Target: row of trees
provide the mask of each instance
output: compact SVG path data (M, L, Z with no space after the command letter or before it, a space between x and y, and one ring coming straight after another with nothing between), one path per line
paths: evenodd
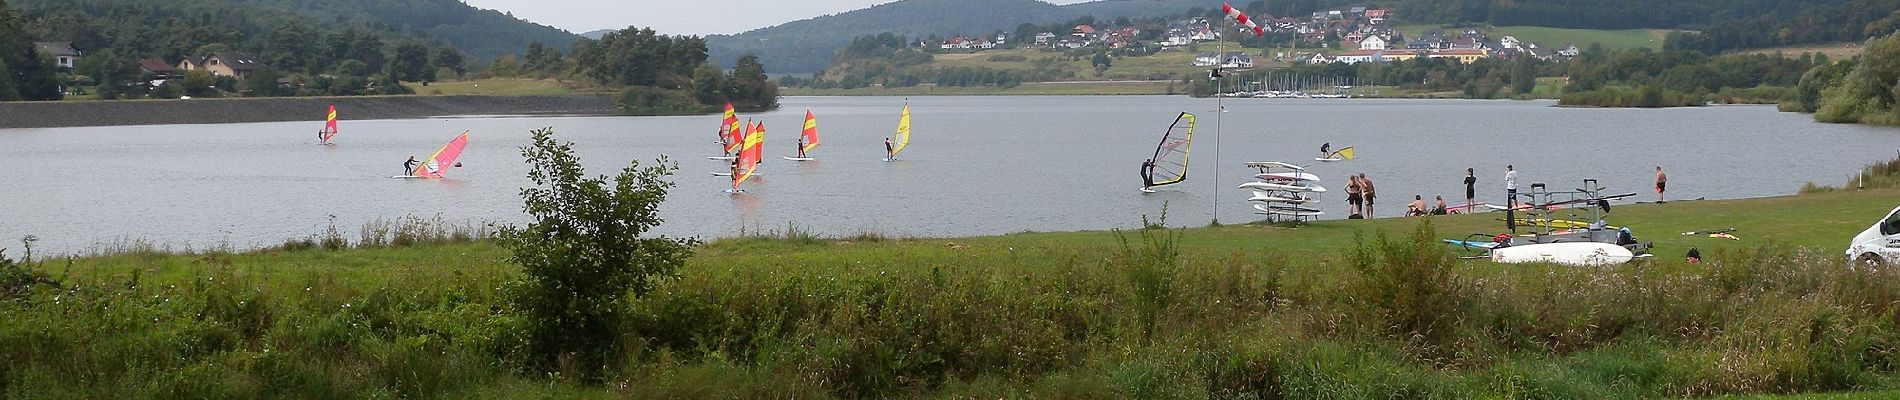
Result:
M25 34L43 41L68 40L86 54L62 80L70 85L96 84L102 98L168 97L179 94L215 96L228 92L257 96L387 94L407 92L396 81L428 81L465 74L467 55L443 41L419 39L419 34L404 34L390 28L365 24L311 25L309 15L266 7L207 0L180 0L159 6L121 1L55 2L27 0L36 4L23 13ZM254 55L261 65L254 75L289 79L295 84L284 88L271 81L248 86L232 82L174 82L167 84L152 84L155 77L143 72L137 61L149 57L174 65L186 57L205 56L223 51ZM220 88L206 93L205 88Z
M1812 4L1808 7L1781 12L1719 21L1701 30L1670 33L1665 43L1665 50L1691 50L1712 54L1733 50L1821 43L1854 42L1895 32L1900 26L1900 0L1852 0L1833 2L1839 4Z
M707 46L700 37L661 35L649 28L630 28L608 33L597 40L585 39L575 42L567 53L540 43L530 43L521 57L505 56L489 64L489 73L498 76L532 76L570 79L621 90L620 107L624 112L642 115L687 114L715 111L727 101L743 112L777 109L777 84L770 81L758 56L741 56L730 72L709 61Z

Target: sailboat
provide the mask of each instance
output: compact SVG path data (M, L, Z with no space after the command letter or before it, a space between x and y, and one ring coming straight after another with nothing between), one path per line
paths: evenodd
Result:
M808 152L819 144L819 140L817 132L817 124L814 116L808 108L807 110L801 135L802 140L795 156L787 156L782 158L793 161L813 161L815 159L808 156Z
M1328 154L1324 157L1314 159L1317 161L1326 162L1335 162L1355 159L1354 147L1348 146Z
M1143 165L1142 172L1145 181L1141 190L1145 193L1154 193L1153 187L1175 184L1186 180L1192 136L1196 115L1182 111L1164 134L1159 143L1152 158Z
M739 193L744 192L740 185L756 174L757 168L763 154L762 149L764 130L762 121L744 138L732 172L731 189L727 190L728 193Z
M894 135L890 140L887 151L888 153L884 161L888 162L897 160L897 155L903 151L908 143L910 135L910 111L907 104L905 104L897 127Z
M447 166L460 167L456 160L466 145L469 137L469 130L458 135L421 162L410 175L404 175L392 176L392 178L414 178L439 179L443 177Z
M325 127L319 131L320 144L327 145L334 145L332 140L338 132L336 107L332 104L329 108L326 119Z

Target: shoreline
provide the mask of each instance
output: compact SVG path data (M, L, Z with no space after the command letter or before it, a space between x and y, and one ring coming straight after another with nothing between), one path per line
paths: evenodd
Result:
M329 105L337 105L340 120L413 119L465 115L615 115L618 111L611 97L599 95L501 96L454 95L450 96L401 96L238 98L174 100L121 100L0 103L0 129L23 129L116 126L321 121Z

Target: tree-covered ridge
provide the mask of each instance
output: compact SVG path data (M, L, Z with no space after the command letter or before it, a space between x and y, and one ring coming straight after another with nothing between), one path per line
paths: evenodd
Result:
M696 114L715 111L728 101L741 111L764 111L778 108L777 85L769 80L758 57L748 54L740 57L730 71L722 72L718 65L710 62L706 42L700 37L662 35L649 28L629 28L603 35L600 40L582 39L574 44L571 53L565 56L557 49L531 43L520 69L529 74L569 76L588 80L605 87L622 89L618 104L624 113L644 115ZM517 68L509 65L490 66L491 71ZM504 57L495 64L516 63L511 57Z
M1811 112L1817 121L1837 123L1860 123L1890 125L1900 125L1900 34L1891 34L1869 41L1863 54L1853 60L1817 66L1804 75L1797 89L1798 93L1795 101L1782 105L1784 110Z
M106 25L140 23L150 26L171 22L172 18L202 30L195 35L215 37L225 35L245 37L257 36L283 25L299 25L318 31L355 27L384 33L396 37L444 41L477 58L490 59L515 52L533 41L564 46L579 36L555 28L521 20L497 11L478 9L456 0L174 0L160 1L122 0L15 0L13 5L35 16L52 19L61 24L47 28L50 33L77 42L88 37L122 40L138 40L110 30L101 30L87 23L93 20Z
M1805 44L1844 42L1855 42L1892 33L1900 29L1900 0L1850 0L1852 1L1796 2L1789 3L1816 3L1811 6L1797 9L1783 5L1784 10L1752 16L1743 16L1719 21L1700 31L1671 33L1664 48L1676 50L1691 50L1712 53L1741 49L1775 47Z
M816 72L824 70L836 51L857 37L887 32L899 35L918 38L934 35L975 34L1011 29L1022 23L1041 23L1072 19L1078 15L1057 6L1036 0L904 0L848 12L793 22L734 35L717 35L706 38L715 58L724 63L746 53L756 54L779 70L787 72Z

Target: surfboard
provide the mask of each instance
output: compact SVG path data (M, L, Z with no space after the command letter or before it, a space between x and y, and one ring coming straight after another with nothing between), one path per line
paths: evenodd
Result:
M1140 191L1144 193L1156 193L1156 191L1150 188L1141 188Z
M421 179L426 177L410 175L398 175L396 176L391 176L391 178L400 179Z
M1343 161L1346 159L1340 158L1314 158L1315 161L1324 162L1336 162Z
M735 159L737 157L731 156L709 156L708 159L713 160L730 161Z
M716 176L727 177L732 176L732 172L711 172L711 176ZM765 174L755 172L750 175L753 176L762 176Z
M1253 207L1260 213L1265 214L1302 217L1315 217L1323 215L1323 211L1312 208L1282 205L1255 204Z
M1316 185L1300 185L1270 182L1248 182L1240 185L1239 188L1243 189L1262 190L1273 190L1295 192L1299 192L1322 193L1326 192L1326 188Z
M1271 172L1267 173L1261 173L1254 176L1258 179L1267 180L1302 181L1318 181L1321 179L1313 174L1301 172Z
M1253 196L1246 201L1255 202L1286 203L1287 204L1308 204L1318 201L1314 199L1297 196L1290 196L1281 194L1255 191Z
M1499 243L1488 241L1471 241L1452 239L1443 239L1445 243L1466 248L1479 248L1490 249L1496 247Z
M1298 170L1304 170L1306 167L1288 163L1268 161L1266 162L1246 162L1244 165L1251 168L1267 169L1272 168L1282 168Z
M793 161L814 161L816 158L804 157L800 157L784 156L783 159Z
M1593 242L1569 242L1565 243L1550 243L1519 245L1493 249L1490 258L1497 263L1549 263L1578 266L1605 266L1625 263L1634 258L1633 252L1626 248L1612 244Z

